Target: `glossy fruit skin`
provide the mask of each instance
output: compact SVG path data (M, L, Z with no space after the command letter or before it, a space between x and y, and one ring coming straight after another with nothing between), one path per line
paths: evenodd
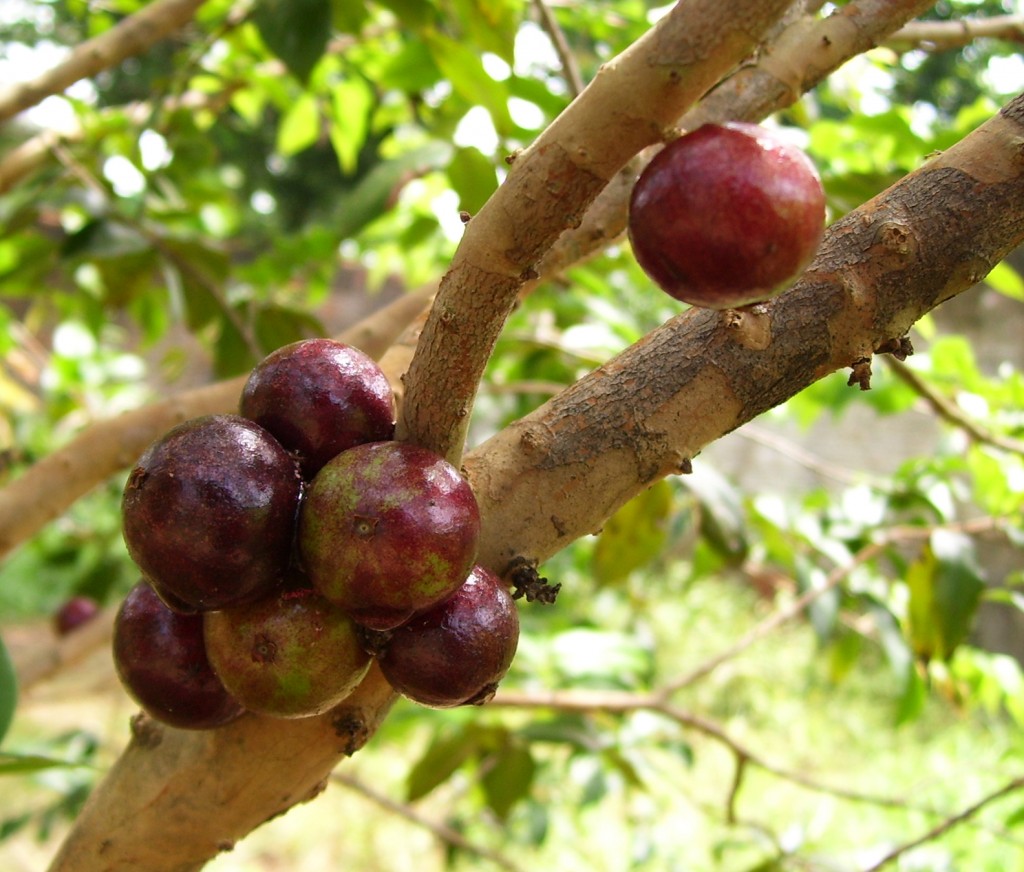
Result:
M345 610L360 624L375 630L394 629L415 614L443 600L460 587L475 561L480 531L480 513L470 486L453 466L429 450L405 443L382 442L359 445L338 455L324 467L309 486L300 515L298 543L302 564L316 590Z
M371 358L357 349L331 339L317 338L292 343L273 352L254 368L241 394L240 413L266 429L288 450L298 457L304 478L310 480L333 456L360 443L391 440L395 425L395 400L386 375Z
M183 611L204 611L227 607L260 598L281 583L289 564L302 483L293 459L270 434L249 420L233 415L213 415L193 419L176 427L147 449L129 474L122 501L123 531L129 554L170 607Z
M394 689L416 702L435 709L487 702L508 670L516 652L519 635L519 618L513 599L500 579L481 566L475 566L463 586L448 600L417 616L396 631L378 658L382 672Z
M77 595L71 597L62 604L53 615L53 623L54 629L58 636L65 636L92 620L99 613L100 609L98 602L90 597L82 595Z
M202 615L181 615L169 609L146 582L140 581L128 592L114 620L113 653L116 671L127 692L150 716L166 724L183 729L210 729L230 722L244 713L243 707L229 695L211 668L205 652Z
M309 589L292 589L277 592L254 603L223 611L207 613L204 617L206 648L212 667L230 694L248 710L276 717L297 718L317 715L335 706L350 694L364 678L370 666L370 657L362 646L357 625L340 609Z
M822 240L825 218L825 197L817 170L804 152L759 125L735 122L723 125L707 124L669 143L645 168L631 194L628 224L629 235L637 261L645 271L667 294L692 305L717 309L732 308L766 300L785 289L811 260Z

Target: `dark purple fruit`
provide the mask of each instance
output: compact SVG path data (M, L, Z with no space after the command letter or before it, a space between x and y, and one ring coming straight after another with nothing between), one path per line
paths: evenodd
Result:
M204 615L207 653L214 670L231 695L242 703L247 710L278 717L297 718L319 714L337 705L357 687L369 669L370 658L362 646L357 625L339 608L308 588L281 591L255 603Z
M816 168L800 149L760 126L739 122L722 125L708 124L669 143L647 166L632 191L629 214L629 235L637 261L645 271L667 294L692 305L717 309L737 307L769 299L789 285L813 257L823 235L825 216L824 192Z
M272 591L283 579L289 563L302 482L292 458L268 432L251 421L233 415L213 415L190 420L176 427L147 449L128 476L122 503L124 536L130 555L169 606L183 611L219 609L256 599Z
M374 361L358 349L330 339L318 338L292 343L273 352L254 368L243 390L240 405L241 414L267 429L287 449L299 458L304 477L309 480L333 457L354 445L392 439L395 423L395 402L388 379Z
M145 581L136 584L126 596L114 621L113 653L116 670L127 692L150 716L169 725L185 729L210 729L227 723L243 714L244 708L229 695L211 668L205 651L202 615L181 615L169 609Z
M442 601L459 588L475 561L480 530L479 508L468 484L451 464L429 450L405 443L383 442L358 445L333 458L318 474L309 487L300 516L298 544L302 562L316 590L345 610L359 623L372 629L387 630L400 625L415 613Z
M60 636L65 636L91 620L99 613L100 607L96 600L84 595L77 595L71 597L62 604L53 615L53 624L55 632Z
M382 674L396 690L416 702L430 707L443 708L467 704L483 704L491 698L514 658L519 636L518 614L511 596L500 580L482 566L475 566L463 586L446 601L417 616L394 632L379 658Z

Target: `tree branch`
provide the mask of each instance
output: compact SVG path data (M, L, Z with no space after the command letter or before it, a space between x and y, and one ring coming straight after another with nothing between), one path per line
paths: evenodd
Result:
M28 81L0 88L0 122L5 120L53 95L58 94L77 81L116 65L126 58L140 54L188 22L205 0L155 0L102 34L79 44L63 62Z
M1016 777L1007 782L1003 787L991 793L954 816L948 818L917 838L898 846L863 871L865 872L875 872L895 861L908 852L940 837L953 828L968 821L990 804L1024 787L1024 777Z
M753 50L766 30L790 6L789 0L694 0L679 4L619 57L605 65L583 93L523 152L516 156L507 179L470 223L440 288L408 371L404 409L396 436L421 444L459 463L477 386L495 341L524 282L534 277L537 262L566 227L578 223L587 207L612 177L641 149L663 139L665 128Z
M1024 15L1002 15L983 18L970 18L953 21L917 21L908 24L885 40L885 45L898 53L917 49L932 52L959 49L979 39L993 39L1024 44Z
M544 561L578 536L598 529L620 506L662 476L678 472L705 446L833 371L869 360L876 349L886 349L928 311L976 283L1024 238L1024 157L1019 146L1024 129L1024 96L1019 96L995 117L959 143L828 228L817 257L800 281L781 297L733 318L711 310L689 309L470 453L465 464L486 519L482 562L500 569L519 556Z

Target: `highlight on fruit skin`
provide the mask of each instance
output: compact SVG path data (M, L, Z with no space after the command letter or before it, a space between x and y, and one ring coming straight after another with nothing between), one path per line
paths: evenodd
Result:
M358 349L327 337L296 341L273 351L253 369L242 391L239 408L240 414L265 428L290 452L298 458L304 478L310 480L331 458L354 445L392 439L395 425L395 399L387 377L374 360Z
M363 647L357 625L343 612L298 579L289 586L256 602L230 609L207 613L204 617L204 635L207 653L211 666L229 693L249 711L281 718L299 718L317 715L337 705L354 691L369 670L371 659Z
M127 693L153 718L176 728L203 730L221 726L240 717L246 711L226 690L210 666L204 642L202 615L182 615L167 607L147 582L141 580L131 589L122 602L115 619L113 635L113 658L117 674Z
M462 705L483 704L490 700L514 659L518 643L520 627L517 609L511 595L498 577L482 566L476 565L465 582L449 599L418 615L394 632L378 656L382 673L395 690L419 704L434 708L448 708Z
M282 583L289 564L302 483L294 460L266 430L237 415L210 415L185 421L148 447L129 473L122 498L123 534L130 556L170 607L183 612L216 610L260 598Z
M732 122L724 124L707 124L668 143L648 164L634 186L629 205L628 232L636 259L647 275L670 296L695 306L717 309L737 308L770 299L790 286L815 255L824 231L826 212L825 197L819 174L807 154L772 131L756 124Z
M460 587L476 560L481 524L479 509L473 491L458 470L434 452L405 442L364 443L341 453L325 465L307 488L300 513L297 540L301 564L317 592L349 613L356 622L373 630L393 630L417 613L447 598Z

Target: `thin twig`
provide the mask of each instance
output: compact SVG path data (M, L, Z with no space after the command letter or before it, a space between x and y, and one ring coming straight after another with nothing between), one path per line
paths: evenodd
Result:
M1012 779L999 789L983 798L959 813L948 818L918 837L898 846L863 871L865 872L876 872L915 848L937 839L953 828L968 821L990 804L1024 787L1024 776L1019 776Z
M979 39L993 39L1024 44L1024 15L1002 15L983 18L967 18L954 21L916 21L908 23L885 41L886 46L897 51L923 50L932 52L959 49Z
M577 62L563 31L546 0L534 0L534 4L538 12L543 27L551 39L562 66L566 82L573 97L579 96L585 87Z
M331 777L332 781L350 788L384 809L419 827L427 830L440 841L460 850L489 861L509 872L521 872L520 868L505 856L489 848L471 841L454 829L444 824L431 820L407 804L398 802L372 788L361 780L345 772L335 771Z
M972 440L1018 454L1024 455L1024 440L1022 440L996 433L982 426L965 414L958 404L932 387L911 368L897 359L888 355L884 358L895 375L923 399L939 417L964 431Z

